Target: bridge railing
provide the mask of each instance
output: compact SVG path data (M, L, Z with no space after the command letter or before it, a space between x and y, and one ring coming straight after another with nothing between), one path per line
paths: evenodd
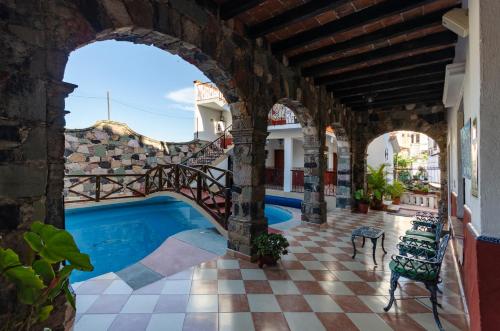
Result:
M169 191L178 193L195 202L205 210L222 226L227 230L227 221L231 212L231 196L232 172L207 165L194 166L192 167L180 164L157 165L143 174L113 174L65 175L64 203L87 202L100 202L106 200L140 197L145 197L150 194L158 192Z

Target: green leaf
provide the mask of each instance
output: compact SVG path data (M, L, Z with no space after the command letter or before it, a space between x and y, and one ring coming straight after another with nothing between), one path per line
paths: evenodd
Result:
M55 276L52 266L50 263L43 259L39 260L38 260L33 263L33 268L36 272L36 273L40 275L47 285L48 284L49 284Z
M9 269L4 274L13 282L18 286L27 287L31 287L37 289L44 289L45 285L39 276L35 272L33 268L24 266L20 266Z
M51 238L55 235L63 230L58 229L55 227L49 224L45 224L41 222L37 221L31 225L31 230L39 235L42 239L45 242Z
M25 304L33 305L41 295L41 291L42 290L31 287L17 287L17 291L18 297L21 302Z
M24 235L24 239L35 252L40 252L43 248L43 243L41 237L37 234L33 232L26 232Z
M67 285L63 288L66 298L73 308L76 310L76 306L75 297L71 292L68 285Z
M47 320L53 310L54 307L52 305L48 305L41 308L38 314L38 319L39 321L43 321Z
M83 253L77 252L74 253L71 253L67 255L67 260L72 263L71 264L74 268L83 271L91 271L95 269L91 263L89 255Z
M16 266L20 266L21 264L19 257L12 249L4 249L0 248L0 272L3 272L5 269Z

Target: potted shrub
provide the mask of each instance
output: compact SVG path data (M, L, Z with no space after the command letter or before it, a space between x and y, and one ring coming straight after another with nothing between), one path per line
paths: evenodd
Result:
M283 235L274 233L263 233L254 240L254 244L256 247L258 259L258 264L261 269L265 265L276 265L277 261L284 255L288 254L287 248L289 244L287 240Z
M356 190L354 194L354 198L356 202L356 210L357 212L366 214L368 211L370 203L370 197L369 195L365 193L363 189L358 189L360 190Z
M374 168L368 165L369 172L367 178L369 192L372 194L372 200L371 207L376 210L383 210L384 205L383 204L383 199L387 189L387 183L385 171L384 171L386 166L387 165L383 164L378 167L380 168Z
M53 226L39 222L35 222L31 225L31 229L24 234L24 240L27 244L27 258L22 261L17 253L11 249L0 248L0 277L15 285L19 304L17 306L15 314L10 314L0 326L0 330L33 330L44 329L46 321L54 308L54 303L64 298L75 309L75 297L68 280L73 270L92 271L93 269L89 256L80 252L71 234L64 230L58 229Z
M392 200L393 205L399 205L401 197L405 190L404 184L402 182L395 180L392 185L388 185L388 191L391 196Z

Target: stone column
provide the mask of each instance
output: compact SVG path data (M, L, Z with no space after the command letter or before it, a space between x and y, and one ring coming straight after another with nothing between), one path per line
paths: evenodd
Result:
M336 199L336 208L349 209L351 204L351 157L350 146L349 141L342 139L337 139L337 158L338 162L337 167L337 176Z
M326 162L324 153L325 149L325 134L324 130L319 130L313 127L306 127L303 129L304 135L304 197L302 205L302 221L317 224L322 224L326 222L326 203L324 197L324 174L326 166Z
M284 139L284 165L283 176L284 182L283 191L286 192L291 192L292 190L292 174L293 152L293 138L291 137L287 137L285 138Z
M367 144L365 140L358 137L358 139L352 141L352 149L353 161L352 166L353 184L353 190L363 189L367 190L366 179L367 165L366 156L366 152Z
M234 145L233 152L233 162L234 182L232 192L232 214L229 220L228 229L228 248L240 255L253 258L255 254L252 243L255 238L260 234L267 231L267 220L264 215L265 179L265 146L267 134L266 126L260 123L268 124L264 118L256 118L255 114L249 115L246 103L239 102L231 105L233 117L233 128L232 132Z

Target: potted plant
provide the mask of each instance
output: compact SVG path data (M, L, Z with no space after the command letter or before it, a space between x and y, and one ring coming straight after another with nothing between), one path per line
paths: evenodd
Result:
M289 244L287 240L283 235L274 233L263 233L254 240L254 244L256 247L256 252L258 259L258 264L261 269L265 265L276 265L277 261L284 255L288 254L287 248Z
M368 211L370 203L370 197L369 195L365 193L363 189L358 189L360 190L356 190L354 194L354 198L356 202L356 210L357 212L366 214Z
M388 185L388 191L391 196L392 200L393 205L399 205L401 197L405 190L405 187L403 183L399 181L395 180L392 185Z
M384 171L386 166L384 163L377 168L374 168L368 165L369 172L367 178L369 192L372 194L372 200L371 207L376 210L383 210L384 205L383 204L383 199L387 189L387 183L385 171Z
M33 330L43 329L47 325L43 325L50 315L54 307L54 302L64 299L75 309L75 297L68 280L73 270L92 271L93 267L90 261L89 256L80 252L71 234L64 230L58 229L53 226L39 222L34 222L31 227L24 235L24 240L27 244L27 258L22 261L16 252L11 249L0 248L0 277L15 286L19 304L17 306L15 314L11 314L0 325L0 330Z

